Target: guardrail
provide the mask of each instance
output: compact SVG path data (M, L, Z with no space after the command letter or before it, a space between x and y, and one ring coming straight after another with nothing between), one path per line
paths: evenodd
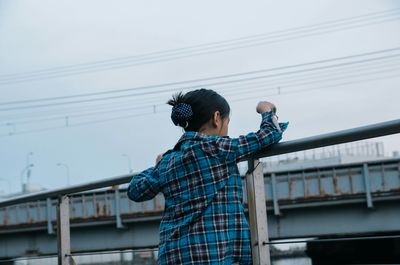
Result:
M391 200L400 195L400 157L384 159L380 158L376 160L355 162L343 164L334 164L306 167L299 163L298 168L277 171L265 170L268 165L263 162L264 172L264 178L267 210L273 210L274 215L284 217L287 209L360 202L372 209L374 202ZM70 205L70 218L71 228L82 225L86 222L110 222L118 228L126 228L123 224L136 220L140 216L161 216L164 206L164 197L160 194L151 200L139 203L132 202L127 195L127 185L114 186L116 187L71 194L69 195ZM0 236L24 230L25 231L43 230L47 225L48 235L54 234L54 223L56 219L57 199L52 199L34 201L0 208ZM247 210L247 197L246 190L243 190L243 203ZM367 175L370 183L370 190L366 190L364 179ZM370 206L366 199L369 193L372 199ZM4 254L0 247L0 260ZM37 255L45 254L38 250ZM244 174L241 181L245 182ZM268 228L273 230L273 224ZM243 189L247 186L243 182Z
M258 153L253 157L248 158L249 168L249 173L246 175L249 213L253 258L253 264L270 264L268 231L267 230L267 220L265 200L264 177L262 167L262 163L259 162L259 158L321 147L366 139L400 133L400 119L390 121L314 136L296 140L283 142L270 147L268 149ZM58 198L57 225L58 251L58 261L60 265L74 264L70 251L69 214L69 199L68 195L86 191L129 183L130 179L136 174L129 174L93 182L58 189L20 196L0 201L0 208L12 205L38 200ZM368 189L369 181L365 179L366 188ZM367 200L369 206L370 204L370 199L367 194Z

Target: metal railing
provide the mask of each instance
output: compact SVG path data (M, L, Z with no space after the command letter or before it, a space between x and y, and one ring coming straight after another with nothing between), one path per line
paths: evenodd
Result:
M267 225L267 217L265 200L264 179L262 165L259 161L259 158L311 149L360 140L400 133L400 119L390 121L334 132L280 143L272 146L265 150L258 153L253 157L248 158L249 167L249 171L246 176L250 225L252 246L253 264L270 264L269 247L269 241ZM58 256L58 263L61 265L74 264L70 250L69 201L69 195L81 192L102 188L110 187L128 183L135 174L129 174L120 176L83 184L25 195L0 201L0 208L22 203L38 200L48 200L52 198L58 198L57 224Z

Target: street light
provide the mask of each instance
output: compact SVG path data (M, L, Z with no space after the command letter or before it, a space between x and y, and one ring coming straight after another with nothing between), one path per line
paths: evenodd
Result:
M21 184L22 190L22 192L25 192L26 191L26 187L24 187L23 178L23 174L24 176L25 171L27 171L27 183L29 182L30 174L31 173L30 168L31 168L35 165L33 164L29 164L27 165L22 169L20 177Z
M67 164L61 163L60 162L56 164L58 165L56 166L62 166L66 169L67 177L67 185L70 185L70 175L69 166Z
M128 162L128 165L129 173L132 173L133 172L131 164L131 160L129 156L126 154L122 154L122 156L127 158Z

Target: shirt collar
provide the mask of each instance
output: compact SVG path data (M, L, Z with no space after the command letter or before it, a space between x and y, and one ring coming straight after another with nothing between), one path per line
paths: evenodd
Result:
M180 138L176 144L174 148L174 150L178 150L182 143L189 140L196 141L200 141L205 139L206 138L214 137L208 135L193 131L187 131L189 132L185 132Z

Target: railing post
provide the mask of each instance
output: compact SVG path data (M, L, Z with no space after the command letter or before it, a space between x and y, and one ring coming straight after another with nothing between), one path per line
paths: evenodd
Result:
M370 183L369 172L368 165L369 164L365 163L363 165L363 172L365 188L366 193L367 205L368 208L373 208L373 204L371 192Z
M124 228L124 225L122 223L120 209L120 200L119 185L114 185L113 188L115 192L115 209L116 223L116 227L119 228Z
M57 230L58 252L58 265L71 265L70 260L71 262L70 251L70 234L69 211L69 199L67 195L63 195L58 198L57 219Z
M47 228L48 234L54 234L53 230L52 219L51 221L52 214L51 209L52 211L52 202L51 198L47 198L46 200L46 204L47 224Z
M269 243L267 217L265 192L264 187L264 177L262 163L258 160L249 160L249 170L246 177L248 200L248 205L250 224L251 242L253 265L271 265Z

